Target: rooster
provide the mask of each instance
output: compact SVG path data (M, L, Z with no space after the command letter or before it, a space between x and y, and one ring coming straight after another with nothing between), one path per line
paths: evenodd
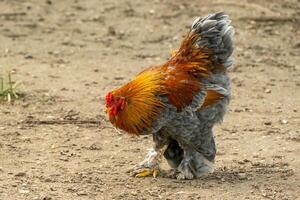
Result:
M138 74L134 79L122 86L106 94L106 112L110 121L114 126L131 134L140 135L153 134L154 147L150 149L144 160L131 170L131 174L137 177L156 176L161 172L159 164L163 155L171 167L170 176L179 179L191 179L196 178L207 172L213 172L213 165L216 153L216 147L212 129L215 124L222 121L230 98L230 82L227 73L228 68L232 65L233 39L234 30L230 23L229 17L222 12L218 12L195 20L187 34L184 38L179 49L173 52L168 61L164 64L147 68Z

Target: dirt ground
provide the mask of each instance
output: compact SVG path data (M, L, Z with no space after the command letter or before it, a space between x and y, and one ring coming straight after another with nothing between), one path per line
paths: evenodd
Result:
M23 83L19 90L25 93L25 97L11 105L6 103L0 103L0 200L26 199L35 200L78 199L217 199L300 199L300 113L300 0L237 1L233 0L206 1L192 0L185 3L180 0L129 1L93 0L0 0L0 75L4 76L9 71L14 71L13 79ZM228 13L236 30L235 64L231 71L233 97L223 124L214 128L218 149L215 172L197 180L183 181L164 178L132 178L125 172L144 158L147 151L152 145L151 136L133 137L118 132L108 123L103 112L105 95L107 91L127 81L146 66L163 63L168 57L171 50L178 47L181 39L194 19L198 16L221 10ZM63 123L71 120L76 120L77 124ZM166 162L162 166L167 169Z

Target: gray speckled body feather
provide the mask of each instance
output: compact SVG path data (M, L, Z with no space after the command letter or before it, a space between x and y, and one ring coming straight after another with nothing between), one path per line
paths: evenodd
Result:
M185 178L189 179L200 176L203 172L212 172L214 159L216 154L216 148L212 129L215 124L222 121L224 115L230 98L230 82L227 74L226 69L232 65L232 60L231 56L233 51L233 29L227 16L223 13L215 13L202 18L196 19L193 23L191 29L200 35L196 43L196 47L213 50L214 56L214 64L225 66L225 71L217 72L206 78L201 80L201 84L203 88L194 98L192 103L184 108L181 112L177 112L176 108L171 105L166 97L160 97L163 102L167 105L161 117L155 123L152 130L151 130L155 144L155 151L167 145L164 155L171 167L177 169L179 173L179 178ZM208 88L216 91L224 96L221 100L203 109L199 109L205 98L206 92Z

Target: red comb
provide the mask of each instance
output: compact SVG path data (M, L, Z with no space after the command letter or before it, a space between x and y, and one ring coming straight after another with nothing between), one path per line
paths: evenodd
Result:
M106 102L107 104L111 103L112 99L113 99L113 95L112 92L109 92L106 96Z

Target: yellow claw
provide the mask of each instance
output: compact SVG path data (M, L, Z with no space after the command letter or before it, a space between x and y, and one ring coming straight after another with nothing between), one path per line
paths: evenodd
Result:
M155 178L157 177L159 170L157 169L150 169L146 168L144 169L143 169L138 173L134 176L137 177L144 177L151 176L151 175Z
M154 169L153 172L153 176L155 179L158 175L159 171L158 169Z
M135 175L135 177L146 177L150 175L152 175L152 170L150 169L142 169L140 172Z

